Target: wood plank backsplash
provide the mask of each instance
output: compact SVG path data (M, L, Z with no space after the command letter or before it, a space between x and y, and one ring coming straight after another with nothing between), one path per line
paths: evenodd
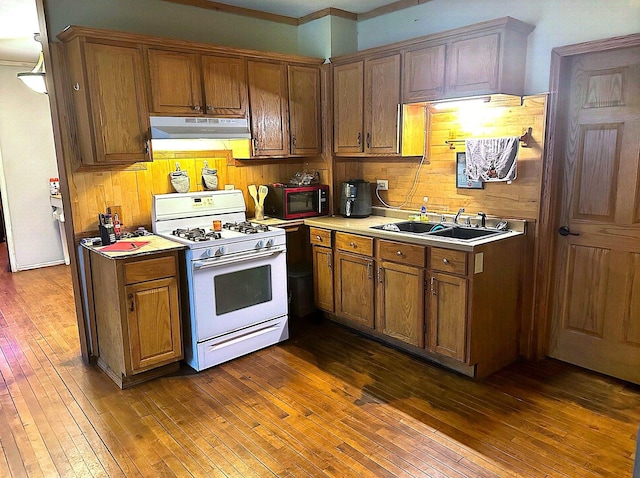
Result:
M352 177L360 177L375 184L376 179L389 179L389 191L379 192L383 200L395 208L407 200L402 209L417 211L421 207L423 196L429 196L428 207L429 211L454 212L463 206L468 214L482 211L490 215L534 220L538 219L542 177L542 166L547 98L545 94L525 97L522 104L493 106L485 105L481 115L474 115L457 112L432 112L430 120L427 161L420 169L415 190L407 199L415 177L419 162L417 158L364 159L337 162L334 171L334 186ZM465 150L464 142L455 144L455 151L444 142L450 139L464 139L468 137L497 137L521 135L531 126L533 140L526 147L520 146L517 179L510 184L502 183L485 183L484 189L477 190L456 188L456 152ZM373 204L380 205L374 193Z
M169 179L169 173L174 170L177 162L182 170L187 171L190 179L190 191L205 191L201 181L201 171L206 160L209 168L216 169L219 180L219 189L224 189L225 184L232 184L243 192L247 206L247 217L254 216L254 203L247 190L249 184L264 184L276 182L285 182L305 166L302 160L263 163L258 160L250 163L241 163L234 160L230 151L154 151L154 161L149 163L140 163L137 168L107 171L76 171L72 176L70 185L75 234L79 236L97 231L97 214L106 210L107 206L122 206L122 220L125 227L150 226L152 195L174 192Z

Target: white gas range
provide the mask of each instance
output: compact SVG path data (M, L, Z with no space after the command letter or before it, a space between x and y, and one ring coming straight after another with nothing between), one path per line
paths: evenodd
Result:
M185 265L189 302L188 327L185 327L185 360L189 366L199 371L279 342L288 338L286 250L286 235L284 230L246 221L244 197L239 189L190 193L154 195L152 207L152 226L155 234L187 245Z

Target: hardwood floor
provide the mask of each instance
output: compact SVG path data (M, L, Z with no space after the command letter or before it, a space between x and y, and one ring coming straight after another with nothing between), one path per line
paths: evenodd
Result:
M85 365L80 358L68 267L59 266L12 274L6 271L6 251L0 249L0 476L80 476L383 477L570 477L630 477L640 414L640 388L551 360L515 364L478 383L359 336L328 321L293 320L291 340L197 374L186 368L174 376L162 378L122 391L95 366Z

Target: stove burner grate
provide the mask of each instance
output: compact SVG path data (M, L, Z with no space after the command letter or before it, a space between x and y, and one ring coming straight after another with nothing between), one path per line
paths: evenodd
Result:
M172 235L189 240L196 242L199 242L213 240L222 238L220 232L207 232L201 228L188 228L186 229L180 228L173 230Z
M269 226L245 221L244 222L228 223L223 224L223 228L232 231L234 231L246 234L251 234L267 232L270 230Z

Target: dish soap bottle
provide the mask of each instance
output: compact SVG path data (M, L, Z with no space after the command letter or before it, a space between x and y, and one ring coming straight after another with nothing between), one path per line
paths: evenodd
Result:
M423 222L428 222L427 210L427 206L428 198L427 196L423 197L423 201L420 212L420 220Z

